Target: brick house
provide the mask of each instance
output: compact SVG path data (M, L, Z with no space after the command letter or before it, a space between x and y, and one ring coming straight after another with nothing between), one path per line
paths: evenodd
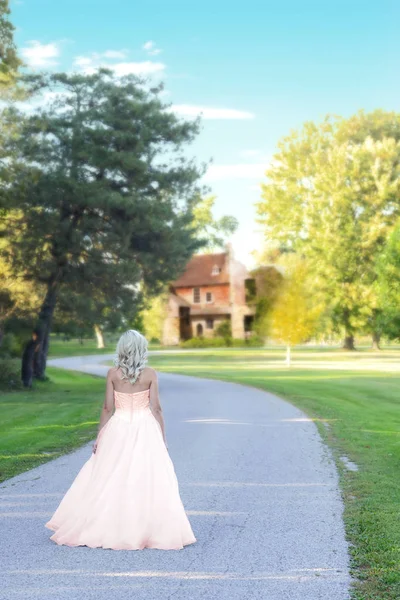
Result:
M194 255L187 265L184 273L176 280L170 283L167 313L163 327L162 343L166 345L175 345L180 341L196 336L212 337L217 326L225 320L230 319L233 337L243 339L251 329L255 308L246 302L248 284L252 280L245 266L234 258L231 244L227 244L225 252Z

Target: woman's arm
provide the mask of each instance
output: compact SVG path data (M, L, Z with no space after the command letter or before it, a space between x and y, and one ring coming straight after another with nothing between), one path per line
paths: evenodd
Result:
M160 402L158 383L158 377L156 371L152 369L152 373L150 387L150 407L154 416L160 425L165 445L168 447L166 439L164 419L163 418L162 408Z
M98 434L111 417L113 413L114 405L114 386L113 386L111 369L107 372L106 386L105 397L101 413L100 418L98 429ZM93 452L95 452L97 447L97 438L93 448Z

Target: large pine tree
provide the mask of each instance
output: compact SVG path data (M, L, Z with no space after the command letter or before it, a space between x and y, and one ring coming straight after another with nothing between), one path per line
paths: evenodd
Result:
M201 192L198 183L204 168L185 158L183 151L199 132L199 121L182 121L160 99L161 86L149 88L146 81L133 76L117 79L110 70L101 69L93 75L56 74L30 78L29 82L42 92L58 92L55 100L27 116L10 109L3 114L3 119L22 122L21 134L9 141L4 154L0 205L12 210L13 221L5 224L10 238L6 259L17 269L23 269L26 279L45 286L46 291L36 324L39 350L35 355L35 377L44 377L51 324L58 297L65 286L72 292L94 296L98 293L103 297L119 299L125 303L128 295L134 305L143 289L155 293L179 273L195 250L200 247L193 224L193 209Z

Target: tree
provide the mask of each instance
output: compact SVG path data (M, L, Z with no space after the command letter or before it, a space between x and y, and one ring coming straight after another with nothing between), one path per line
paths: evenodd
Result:
M268 333L268 328L270 321L270 314L275 304L279 297L284 279L279 267L272 264L273 265L259 266L251 271L250 276L254 278L255 284L255 292L254 299L256 310L255 309L254 329L259 335L266 336Z
M18 70L22 64L22 63L18 56L14 42L14 32L15 28L9 20L10 11L9 6L9 0L0 0L0 93L5 91L15 84Z
M146 337L150 340L156 340L161 341L162 337L163 327L164 322L167 315L167 309L169 293L169 287L167 283L162 292L156 296L145 300L145 306L141 313L144 325L144 330Z
M40 351L36 352L35 377L44 377L49 338L54 312L62 289L66 286L70 292L93 298L98 292L109 298L114 294L129 298L132 306L141 301L142 289L158 294L164 282L174 277L201 243L196 238L197 232L193 225L193 209L201 193L198 182L204 170L182 156L182 147L194 139L199 129L199 121L182 121L161 102L159 96L162 86L150 88L145 80L132 76L117 79L110 70L102 69L92 75L58 74L30 77L25 80L31 85L58 92L57 99L27 117L10 107L3 114L3 120L22 122L21 134L9 141L1 174L0 207L21 211L10 229L11 247L4 257L16 270L24 265L27 279L46 288L36 326ZM2 227L8 228L7 215Z
M266 173L267 182L263 184L262 199L257 206L259 221L263 223L266 238L276 244L283 244L304 256L315 275L315 284L323 294L335 322L345 333L344 348L354 349L354 333L372 320L378 306L373 284L376 278L374 257L378 254L400 213L399 193L400 189L400 114L381 111L366 114L361 111L349 119L327 117L320 125L306 123L300 132L295 132L281 141L271 166Z
M279 294L269 314L271 336L287 345L286 362L289 367L291 360L291 348L296 345L305 341L312 335L316 328L319 317L322 311L322 306L317 304L310 293L310 280L305 261L295 256L290 256L285 262L285 275L280 287Z
M384 248L376 260L378 277L376 283L376 287L377 293L382 310L380 316L380 320L381 332L390 339L400 340L400 222L393 230L387 241Z
M227 240L237 229L239 223L235 217L227 215L223 216L218 219L215 219L212 211L216 200L216 196L209 196L200 200L193 210L194 221L194 225L198 231L198 238L205 241L204 251L212 252L224 245Z
M15 324L15 320L23 321L28 324L32 319L40 304L40 296L38 292L32 284L24 280L24 271L14 272L11 267L1 256L8 246L7 239L0 239L0 348L2 344L4 333L8 324L12 319Z

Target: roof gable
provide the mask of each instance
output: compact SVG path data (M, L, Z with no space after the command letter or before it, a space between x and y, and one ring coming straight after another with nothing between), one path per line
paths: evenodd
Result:
M174 287L193 287L202 285L225 284L229 283L229 262L227 252L222 253L208 254L202 254L194 255L188 263L185 272L176 280L170 283Z

